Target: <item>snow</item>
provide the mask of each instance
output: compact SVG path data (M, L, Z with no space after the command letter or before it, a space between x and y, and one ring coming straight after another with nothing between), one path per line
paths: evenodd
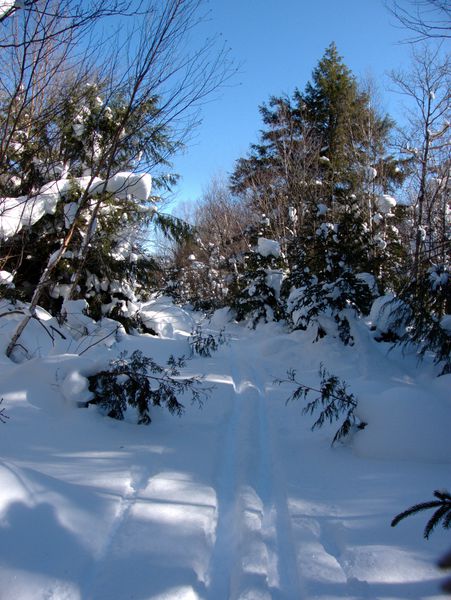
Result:
M75 202L71 202L65 204L63 208L65 227L67 229L69 229L73 223L75 219L77 211L79 207L79 204Z
M395 198L387 194L383 194L383 195L378 197L376 200L377 207L379 212L385 215L391 213L392 208L396 207L397 202Z
M320 202L317 206L317 214L318 216L322 216L326 214L328 212L328 208L325 204L321 203Z
M150 174L146 173L142 173L120 172L109 179L107 183L107 191L114 194L117 197L121 199L126 199L129 194L139 201L146 202L150 196L152 185L152 179Z
M371 182L372 181L377 178L377 171L374 167L368 166L369 167L365 167L364 171L366 179Z
M374 276L375 275L373 275L369 273L364 272L360 273L356 273L356 279L360 280L366 284L371 292L375 295L379 294L378 293L378 288L376 280Z
M193 330L195 326L195 322L191 314L185 310L174 306L170 297L162 296L142 305L140 312L142 320L146 327L156 332L161 338L174 339L185 336Z
M0 285L4 285L8 287L14 287L13 282L13 274L7 271L1 269L0 274Z
M451 457L449 375L436 378L437 368L427 360L419 366L415 356L376 342L365 321L352 321L353 349L328 336L315 343L313 330L288 332L281 323L271 323L252 330L231 322L226 308L215 313L209 322L203 315L173 306L169 298L161 297L147 302L140 310L159 335L112 335L107 343L80 334L82 328L114 331L114 321L96 324L83 314L83 302L64 303L70 322L62 326L41 308L37 311L48 331L52 325L66 336L52 339L34 318L28 326L21 341L31 359L16 363L0 355L0 390L8 420L0 426L0 583L2 600L123 600L131 598L178 600L344 600L444 600L436 562L449 548L449 533L438 527L428 542L421 537L428 514L407 519L392 529L391 518L411 505L431 499L433 490L449 487ZM148 427L135 425L132 413L122 423L103 416L95 407L79 408L90 398L87 377L107 367L112 357L138 349L161 364L170 356L189 355L188 336L197 322L205 332L217 335L222 328L231 340L208 358L195 357L184 367L183 376L204 375L207 384L216 386L202 408L185 401L186 411L180 419L157 407L151 410L152 423ZM274 378L285 378L288 367L297 369L297 379L308 385L318 385L319 363L346 382L359 401L357 412L369 425L345 443L330 447L336 424L311 433L312 417L301 415L302 401L285 403L293 384L275 385ZM21 315L13 313L0 319L0 347L3 351ZM1 302L0 311L27 309L26 305Z
M4 15L12 8L16 5L16 4L15 0L0 0L0 17Z
M280 297L281 288L285 275L283 271L279 269L265 269L266 274L265 281L268 287L274 290L276 298Z
M150 197L152 182L151 174L144 173L120 172L105 181L97 177L85 176L84 177L61 179L45 184L36 195L31 197L23 196L16 198L0 198L0 239L7 239L18 233L24 227L30 227L36 223L46 214L55 214L58 202L76 185L90 194L95 194L101 192L105 189L119 199L126 199L130 196L139 202L146 202ZM72 223L76 209L73 203L68 203L64 210L66 228Z
M276 258L280 257L281 253L281 250L279 242L262 237L259 237L257 244L257 253L264 257L272 256Z
M0 198L0 239L8 239L20 231L24 227L31 227L46 214L46 199L42 196L31 198L22 196L17 198Z
M442 328L443 329L450 334L451 334L451 315L445 315L441 318L440 325Z

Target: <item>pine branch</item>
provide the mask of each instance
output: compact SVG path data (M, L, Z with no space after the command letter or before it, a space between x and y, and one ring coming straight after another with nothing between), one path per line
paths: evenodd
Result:
M8 421L9 417L5 412L5 408L3 406L0 410L0 422L5 424L7 419ZM0 400L0 404L2 404L4 399L2 397Z
M319 416L311 427L312 431L320 428L327 422L332 423L345 414L345 418L332 440L332 445L349 434L354 425L363 430L367 423L360 422L354 413L358 403L354 395L348 392L346 383L336 376L329 373L321 363L319 371L321 381L319 388L303 384L296 379L296 371L292 369L287 370L287 379L274 379L275 384L293 383L297 386L287 399L285 403L301 399L306 400L311 392L319 395L308 403L302 410L302 414L313 415L315 411L320 410Z
M445 490L442 491L436 490L433 495L438 499L427 502L417 504L397 515L391 522L391 526L395 527L399 522L408 517L422 511L432 509L436 509L432 516L428 521L425 527L423 534L425 539L429 539L429 536L439 523L442 522L443 529L451 529L451 496L449 492Z

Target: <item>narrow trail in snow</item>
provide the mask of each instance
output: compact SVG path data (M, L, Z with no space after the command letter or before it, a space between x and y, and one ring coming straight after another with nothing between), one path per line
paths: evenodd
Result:
M152 474L143 468L137 469L132 467L130 474L129 491L122 496L120 500L118 510L114 517L113 521L102 548L93 564L91 572L85 582L83 600L96 600L100 597L97 590L102 587L102 580L105 575L108 576L109 568L109 561L115 542L121 531L126 525L131 511L136 503L141 493L146 487Z
M230 372L233 384L230 401L231 407L223 439L218 472L217 492L218 496L216 541L211 560L209 599L220 598L235 600L250 598L261 600L298 600L302 597L298 577L293 539L281 466L277 464L276 443L268 414L268 401L265 391L265 384L259 371L242 355L236 355L232 347L230 354Z
M287 500L286 485L277 445L277 433L271 420L269 399L266 393L265 376L272 378L265 368L265 360L256 352L249 357L235 345L224 358L232 383L228 399L228 409L217 441L219 448L215 470L216 511L213 505L210 519L212 530L209 560L206 569L205 583L199 597L208 600L302 600L303 595L298 573L294 540ZM104 597L102 590L111 573L111 564L125 539L130 538L136 530L136 508L145 501L150 512L161 501L149 491L150 481L161 476L153 472L151 465L142 463L131 470L129 488L121 498L102 547L85 582L83 597L87 600L97 600ZM206 464L211 457L205 456Z

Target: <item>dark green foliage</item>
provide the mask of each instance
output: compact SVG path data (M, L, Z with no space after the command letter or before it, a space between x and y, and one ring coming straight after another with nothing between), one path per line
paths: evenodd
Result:
M366 425L354 414L358 404L357 398L352 393L348 393L346 382L330 374L321 363L319 372L320 378L320 385L319 389L304 384L296 380L296 370L290 369L287 373L288 378L283 380L276 380L275 383L294 383L297 387L288 398L286 403L301 399L306 400L311 392L319 394L302 409L302 414L308 414L312 415L319 410L320 414L312 426L312 431L320 428L327 422L332 423L344 416L343 421L333 437L332 444L349 435L353 428L363 429Z
M263 322L279 321L285 317L284 303L279 296L278 291L271 284L272 275L282 278L283 272L284 260L282 256L277 257L272 255L264 256L258 252L257 246L254 250L242 254L236 262L236 273L229 287L227 303L234 312L237 321L247 320L253 329L258 323Z
M350 272L346 272L333 282L318 282L316 278L312 278L302 287L296 290L289 305L289 313L293 328L304 330L311 324L317 324L319 329L325 333L319 323L319 317L324 316L332 318L336 324L339 337L345 345L353 345L353 339L350 330L349 315L368 314L373 299L373 295L366 282Z
M165 237L179 242L192 240L194 233L193 228L186 222L172 215L158 212L155 212L153 216L153 224L162 232Z
M439 568L450 571L451 567L451 551L449 551L446 555L442 557L438 564ZM442 584L442 588L444 592L451 594L451 578L448 577Z
M127 303L144 299L156 286L158 266L140 237L153 225L161 229L165 236L175 239L189 235L189 228L179 219L155 213L152 209L154 198L138 202L132 196L119 198L97 187L94 193L87 193L82 185L77 184L76 177L88 174L106 179L119 172L168 165L166 158L174 145L170 138L170 129L159 122L159 98L152 97L127 113L127 104L120 92L109 93L107 83L96 82L83 85L77 90L71 90L67 81L67 88L62 86L58 93L59 110L51 114L50 120L33 119L38 131L32 138L38 146L28 139L23 141L20 159L6 154L0 158L0 190L5 196L33 194L44 185L60 178L74 178L71 188L64 192L53 214L46 214L31 227L24 227L15 235L0 242L0 253L3 257L2 268L14 273L15 297L29 301L51 256L66 242L66 255L58 262L40 296L40 304L54 315L59 313L64 293L77 281L71 292L71 299L84 298L89 302L89 314L97 319L105 315L105 307L109 308L109 316L120 319L129 331L135 324L126 317L129 313ZM96 225L90 232L89 245L84 244L93 213L97 208ZM157 169L152 186L170 185L171 175L159 182ZM63 212L69 208L72 216L77 209L76 220L68 219ZM19 188L10 182L12 176L21 182ZM0 102L0 134L4 125L2 119L2 107ZM116 293L117 289L129 289L127 293ZM63 292L59 292L60 286L66 286ZM19 129L29 131L25 125Z
M177 397L189 392L192 401L201 404L202 398L206 396L211 389L202 386L202 378L198 377L182 378L179 371L185 366L185 359L170 357L165 366L161 366L151 358L143 355L141 351L136 350L128 359L126 351L110 362L110 368L99 372L89 377L89 388L95 397L88 403L99 405L109 417L120 420L124 419L124 414L128 406L135 407L139 415L138 424L147 424L151 422L149 411L151 406L166 406L170 413L179 415L183 413L184 407Z
M449 492L445 490L441 491L437 490L433 492L436 500L417 504L399 514L392 520L391 525L393 528L402 520L423 510L436 509L431 517L426 524L423 535L427 540L437 525L441 524L444 529L451 529L451 496Z
M204 334L201 325L197 325L195 329L193 330L189 339L192 355L197 354L203 357L210 357L212 353L217 351L221 345L228 344L229 342L229 337L225 335L224 329L221 329L217 337L212 334Z
M286 299L288 318L296 311L295 327L305 328L312 321L319 321L322 316L335 321L337 333L344 343L352 343L349 321L349 308L355 315L368 314L377 287L371 289L355 276L359 273L373 274L390 286L399 275L403 253L393 215L378 214L378 198L401 185L404 176L395 158L386 151L393 122L386 116L378 113L368 92L360 89L355 78L332 43L326 50L304 91L296 90L292 97L273 97L260 110L265 128L261 134L259 143L252 145L248 157L240 159L231 178L232 188L252 209L267 213L271 229L269 237L278 240L285 253L288 267L281 298ZM253 311L259 320L266 318L254 299L255 291L265 294L263 286L249 286L240 285L239 303L235 308L238 318ZM289 306L296 290L296 306ZM323 335L327 332L319 325L318 334Z
M411 346L418 349L418 356L420 360L430 351L434 357L434 363L441 366L440 375L451 373L451 336L449 331L442 326L442 318L451 312L451 279L448 266L443 264L437 264L422 270L417 280L409 280L396 299L392 301L393 310L392 325L393 329L402 331L401 335L396 336L395 343L406 347Z
M3 406L0 410L0 422L5 423L9 418L9 416L5 413L5 409ZM4 403L3 402L3 398L0 399L0 404Z
M427 352L432 352L434 356L434 362L442 366L441 375L451 373L451 334L441 326L441 319L447 313L451 312L451 279L448 264L436 264L423 271L417 281L411 282L401 297L407 302L411 309L412 317L405 335L400 340L401 344L410 345L411 343L420 347L419 355L422 359Z

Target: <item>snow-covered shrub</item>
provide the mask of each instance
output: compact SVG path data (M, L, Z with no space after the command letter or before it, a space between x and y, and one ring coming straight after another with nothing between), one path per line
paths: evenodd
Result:
M375 333L375 339L378 341L397 341L405 334L407 326L411 317L411 311L406 303L392 294L388 294L374 299L369 315L369 323L372 329Z
M432 353L435 364L440 365L441 369L440 375L451 373L451 333L449 312L451 308L451 280L448 266L441 264L432 266L421 273L418 279L409 281L397 298L393 298L388 302L380 299L379 315L376 310L377 306L372 309L373 320L381 331L385 328L388 333L396 333L394 338L395 343L416 348L420 359L428 353Z
M318 282L316 277L306 278L303 286L292 290L287 300L287 313L293 329L305 330L312 325L317 327L317 339L327 334L336 335L342 340L345 345L353 343L350 327L349 319L354 316L368 313L373 298L374 290L370 288L368 278L362 278L351 273L347 272L333 282Z
M244 254L237 262L237 272L229 288L228 303L238 321L246 320L253 329L260 322L268 322L281 320L285 317L284 304L280 296L281 287L284 277L284 260L277 242L263 238L259 238L256 248L252 251Z
M177 397L189 392L192 401L201 403L202 398L207 394L208 389L202 386L202 378L196 376L188 378L180 378L180 371L185 365L184 357L177 359L171 356L165 366L161 366L150 357L144 356L141 351L134 351L129 359L126 352L122 353L117 359L110 361L110 368L99 372L89 377L89 389L95 396L88 403L98 405L108 416L115 419L122 420L128 407L133 407L138 411L138 424L148 424L152 421L149 412L151 406L165 406L171 414L181 415L184 409L183 405Z

